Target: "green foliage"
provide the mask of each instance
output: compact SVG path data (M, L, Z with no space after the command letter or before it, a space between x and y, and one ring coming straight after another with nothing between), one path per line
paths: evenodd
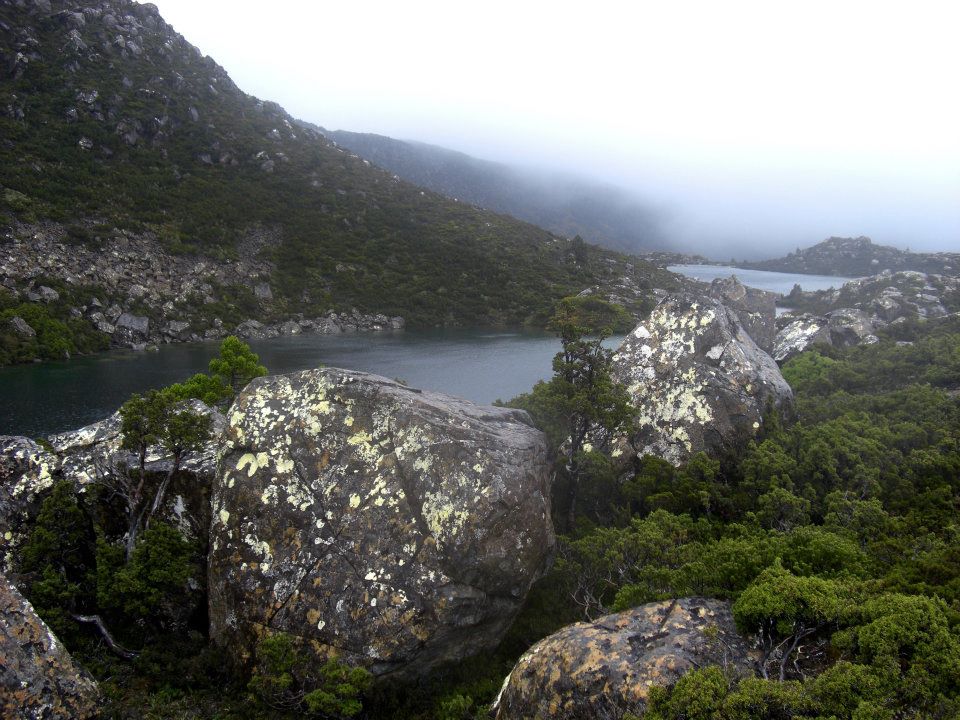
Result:
M332 718L354 717L362 711L362 697L369 687L373 677L365 669L348 665L334 658L325 662L318 667L312 667L287 634L277 633L261 639L256 647L256 668L247 686L255 701L266 708L284 713Z
M99 608L126 623L154 631L183 629L188 618L183 615L191 606L189 600L193 592L187 583L199 574L195 561L197 550L173 527L164 523L155 523L142 533L129 562L124 563L121 549L101 541L97 554L97 597Z
M259 364L259 357L251 351L250 347L234 336L229 336L220 343L220 356L210 361L209 368L210 374L234 393L241 389L255 377L266 375L267 370L264 366Z

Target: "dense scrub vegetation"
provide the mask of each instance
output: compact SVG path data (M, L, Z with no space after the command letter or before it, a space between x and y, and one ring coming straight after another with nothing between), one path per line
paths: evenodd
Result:
M79 297L82 289L71 289L52 279L46 279L45 284L59 291L59 299L51 303L20 302L4 288L0 288L0 366L30 361L35 359L52 360L68 359L72 354L96 352L107 349L109 345L109 337L93 328L89 323L73 315L70 310L74 299ZM31 336L18 331L14 324L14 318L21 318L35 333ZM88 294L96 294L94 288Z
M796 357L782 369L797 395L796 418L768 416L762 436L722 458L697 456L679 469L649 456L619 468L601 443L559 448L572 427L586 421L591 438L624 427L617 392L608 383L606 353L575 333L575 306L567 303L557 315L557 330L567 334L555 377L512 403L529 408L557 447L558 489L578 487L572 513L569 492L555 492L554 516L562 534L556 567L537 587L498 651L439 671L419 685L370 688L368 676L335 661L311 671L311 686L299 685L292 670L303 660L283 637L261 647L252 677L235 677L204 638L202 605L184 579L193 576L203 556L161 523L142 533L130 558L101 538L89 496L77 497L61 485L48 497L24 557L24 566L35 578L28 595L73 651L96 672L111 698L108 716L256 718L311 714L322 717L481 718L517 657L534 642L565 624L651 601L693 595L731 598L737 626L756 639L762 655L758 677L739 682L716 667L703 668L651 696L650 718L851 718L956 717L960 702L960 532L957 521L960 498L960 329L955 319L902 328L876 345L851 349L819 348ZM71 616L99 611L123 645L139 652L132 662L106 650L100 637ZM233 367L256 375L258 365L237 346ZM231 373L221 365L217 382L224 388Z

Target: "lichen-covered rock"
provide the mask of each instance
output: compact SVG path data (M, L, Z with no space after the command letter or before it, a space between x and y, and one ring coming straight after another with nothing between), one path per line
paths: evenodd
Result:
M99 689L95 681L75 663L63 645L37 615L30 604L4 576L0 574L0 683L0 717L36 720L74 719L79 720L96 716L100 699Z
M367 666L376 676L416 677L440 662L460 659L496 644L518 610L530 586L546 569L554 543L549 504L549 463L545 438L522 411L484 406L440 394L415 390L374 375L329 368L253 380L232 405L214 498L209 571L211 637L242 661L248 659L260 635L287 632L319 660L331 654Z
M794 356L804 351L813 344L823 343L827 344L831 343L827 320L824 318L806 314L795 317L785 317L783 326L778 331L774 342L773 357L777 362L782 364Z
M33 440L24 437L10 436L0 436L0 572L11 572L16 550L28 529L29 521L39 509L43 494L53 485L60 466L59 458L46 450Z
M879 342L875 332L874 319L865 311L855 308L838 308L821 317L804 314L795 318L784 317L783 326L777 334L774 346L773 357L779 363L783 363L815 344L824 344L839 347L848 347Z
M681 600L652 603L590 622L571 625L537 643L522 656L506 679L495 706L497 720L525 720L529 718L551 718L557 720L619 719L627 713L640 714L644 711L650 687L672 685L687 671L708 665L723 665L731 672L745 676L752 675L753 662L747 642L737 634L728 602L701 598L686 598Z
M775 323L777 294L743 285L735 275L727 278L718 278L712 281L709 292L727 307L735 311L744 328L757 345L765 352L769 354L773 351L776 329Z
M638 430L629 445L639 454L650 454L680 465L696 452L720 452L741 438L753 435L759 428L768 405L782 407L792 403L792 392L772 358L760 349L743 328L738 316L714 298L679 294L667 296L652 312L649 318L634 329L614 354L612 370L615 379L625 385L638 412Z

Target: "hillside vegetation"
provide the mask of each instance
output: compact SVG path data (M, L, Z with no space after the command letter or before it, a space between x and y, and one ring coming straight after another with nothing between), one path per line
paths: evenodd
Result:
M558 298L632 274L640 287L671 280L643 262L595 249L574 255L570 242L526 223L422 190L331 144L318 133L300 126L278 106L243 93L214 61L203 55L161 19L155 7L122 0L84 3L68 0L23 4L5 0L0 5L0 167L0 224L9 240L47 220L71 228L74 242L96 244L120 230L150 235L168 251L220 258L235 257L243 234L268 228L259 256L273 264L271 286L285 312L319 313L335 307L405 316L410 324L514 324L543 321Z

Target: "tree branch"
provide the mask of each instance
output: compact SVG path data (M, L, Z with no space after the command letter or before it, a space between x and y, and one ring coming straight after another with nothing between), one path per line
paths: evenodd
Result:
M71 617L76 621L81 623L94 625L101 634L111 651L119 656L129 660L133 659L138 656L135 652L128 650L116 642L109 631L105 626L99 615L86 615L72 614Z

